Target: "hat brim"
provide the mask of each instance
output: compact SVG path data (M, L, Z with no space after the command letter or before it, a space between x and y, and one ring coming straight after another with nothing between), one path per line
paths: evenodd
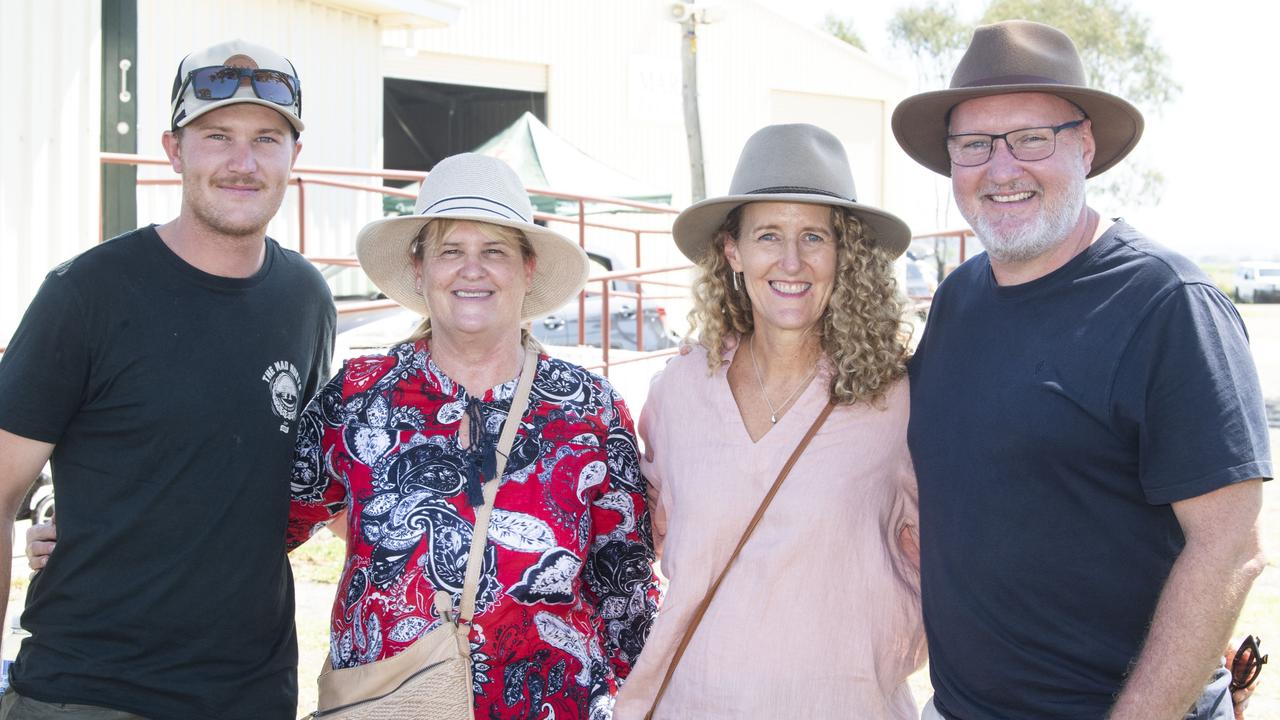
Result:
M301 133L306 128L301 119L284 110L284 106L256 97L237 96L213 102L201 106L184 117L175 127L180 128L185 127L199 117L207 113L229 105L247 103L263 106L277 111L290 123L296 132Z
M583 289L589 273L589 263L586 253L576 244L563 235L537 225L476 214L451 212L443 215L396 216L372 221L359 231L356 242L356 253L362 269L385 295L404 307L425 317L430 314L422 293L417 289L416 276L410 257L410 244L420 228L432 220L445 219L493 224L520 230L528 238L536 256L535 270L522 306L521 322L556 311Z
M1061 97L1080 107L1089 118L1096 148L1093 164L1087 177L1096 176L1116 165L1137 145L1144 128L1143 116L1137 108L1117 96L1088 88L1050 84L1016 84L940 90L923 93L906 98L896 107L892 117L892 129L899 144L909 156L925 167L947 177L951 177L951 163L946 147L947 124L950 111L961 102L980 97L1020 93L1046 93Z
M908 225L896 216L883 210L855 202L822 195L795 193L755 194L735 195L706 199L687 208L675 219L672 232L678 248L690 260L697 262L710 250L712 239L732 210L741 205L757 202L773 202L817 204L851 209L870 232L873 242L895 258L905 252L911 240L911 233Z

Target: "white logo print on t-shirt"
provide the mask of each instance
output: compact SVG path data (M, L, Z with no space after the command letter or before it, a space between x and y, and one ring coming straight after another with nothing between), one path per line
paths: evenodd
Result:
M299 393L299 373L289 361L277 361L269 366L262 376L263 381L268 384L270 391L271 406L274 413L283 420L279 428L282 433L289 433L290 423L296 419L298 411Z

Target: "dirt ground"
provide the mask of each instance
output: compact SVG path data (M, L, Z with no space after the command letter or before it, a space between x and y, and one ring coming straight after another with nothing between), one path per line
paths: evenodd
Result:
M300 651L299 675L300 693L299 714L304 715L315 707L315 679L327 651L327 620L342 551L340 542L329 536L314 538L305 552L295 553L294 564L297 588L297 617ZM1237 626L1238 634L1252 633L1268 640L1263 649L1280 649L1280 571L1276 567L1280 560L1280 485L1268 482L1263 517L1264 541L1271 559L1267 570L1255 585ZM1244 305L1239 308L1248 326L1255 358L1271 415L1271 441L1273 449L1280 448L1280 305ZM1272 669L1263 675L1264 680L1250 705L1248 716L1251 720L1280 720L1280 675ZM638 414L647 386L647 373L633 371L615 379L624 396L633 402L633 412ZM20 609L25 593L27 573L25 559L17 556L14 560L8 618L12 619ZM911 687L921 705L928 696L930 689L926 667L912 678ZM4 630L3 656L12 659L22 637L13 635L8 626ZM16 534L21 539L25 523L21 523ZM15 551L21 551L20 541L15 543Z
M1256 583L1237 626L1237 637L1251 632L1278 644L1263 644L1264 651L1271 647L1280 648L1280 562L1280 484L1268 483L1265 492L1263 528L1270 561L1269 568ZM1271 443L1273 450L1280 449L1280 305L1241 305L1240 310L1249 330L1252 348L1272 420ZM324 659L326 651L325 620L334 592L334 585L300 579L298 583L298 625L302 657L300 665L301 709L313 708L315 688L311 678ZM1250 703L1248 715L1249 720L1280 720L1280 678L1269 673ZM647 389L647 375L634 371L614 379L636 416ZM931 693L927 666L911 678L910 685L919 705L923 705ZM315 577L314 568L298 569L298 576Z

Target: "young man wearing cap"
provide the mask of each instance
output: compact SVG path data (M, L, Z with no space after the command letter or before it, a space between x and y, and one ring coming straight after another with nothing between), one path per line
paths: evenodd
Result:
M183 180L181 214L164 225L144 227L108 241L53 269L33 301L0 364L0 564L8 577L12 520L19 497L51 457L58 496L59 542L46 567L30 584L22 623L31 632L11 669L12 689L0 703L0 718L293 718L297 689L292 580L284 551L290 459L299 409L327 374L336 317L325 281L304 259L265 236L266 226L279 208L299 146L301 93L293 65L268 49L235 40L189 56L181 63L174 85L171 130L163 134L164 151Z
M1139 141L1141 114L1123 99L1087 87L1079 56L1069 37L1046 25L1013 21L979 28L948 89L909 97L894 112L893 127L900 144L916 160L951 179L957 204L988 251L959 267L940 287L918 351L911 364L912 402L909 441L919 481L923 604L935 696L924 717L971 720L991 718L1229 718L1233 714L1221 654L1246 593L1263 566L1257 533L1262 481L1272 474L1263 403L1243 324L1230 302L1197 267L1119 220L1105 224L1085 203L1085 180L1119 162Z

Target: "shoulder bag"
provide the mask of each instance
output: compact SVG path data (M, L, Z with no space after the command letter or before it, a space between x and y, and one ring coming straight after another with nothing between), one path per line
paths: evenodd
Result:
M536 368L538 353L532 348L527 348L524 366L497 446L495 474L483 486L484 502L477 510L459 610L456 614L452 611L451 595L443 591L435 591L434 604L442 622L402 652L390 658L351 668L333 669L329 657L319 678L319 709L308 717L326 720L474 720L469 637L490 516L514 437L525 409Z

